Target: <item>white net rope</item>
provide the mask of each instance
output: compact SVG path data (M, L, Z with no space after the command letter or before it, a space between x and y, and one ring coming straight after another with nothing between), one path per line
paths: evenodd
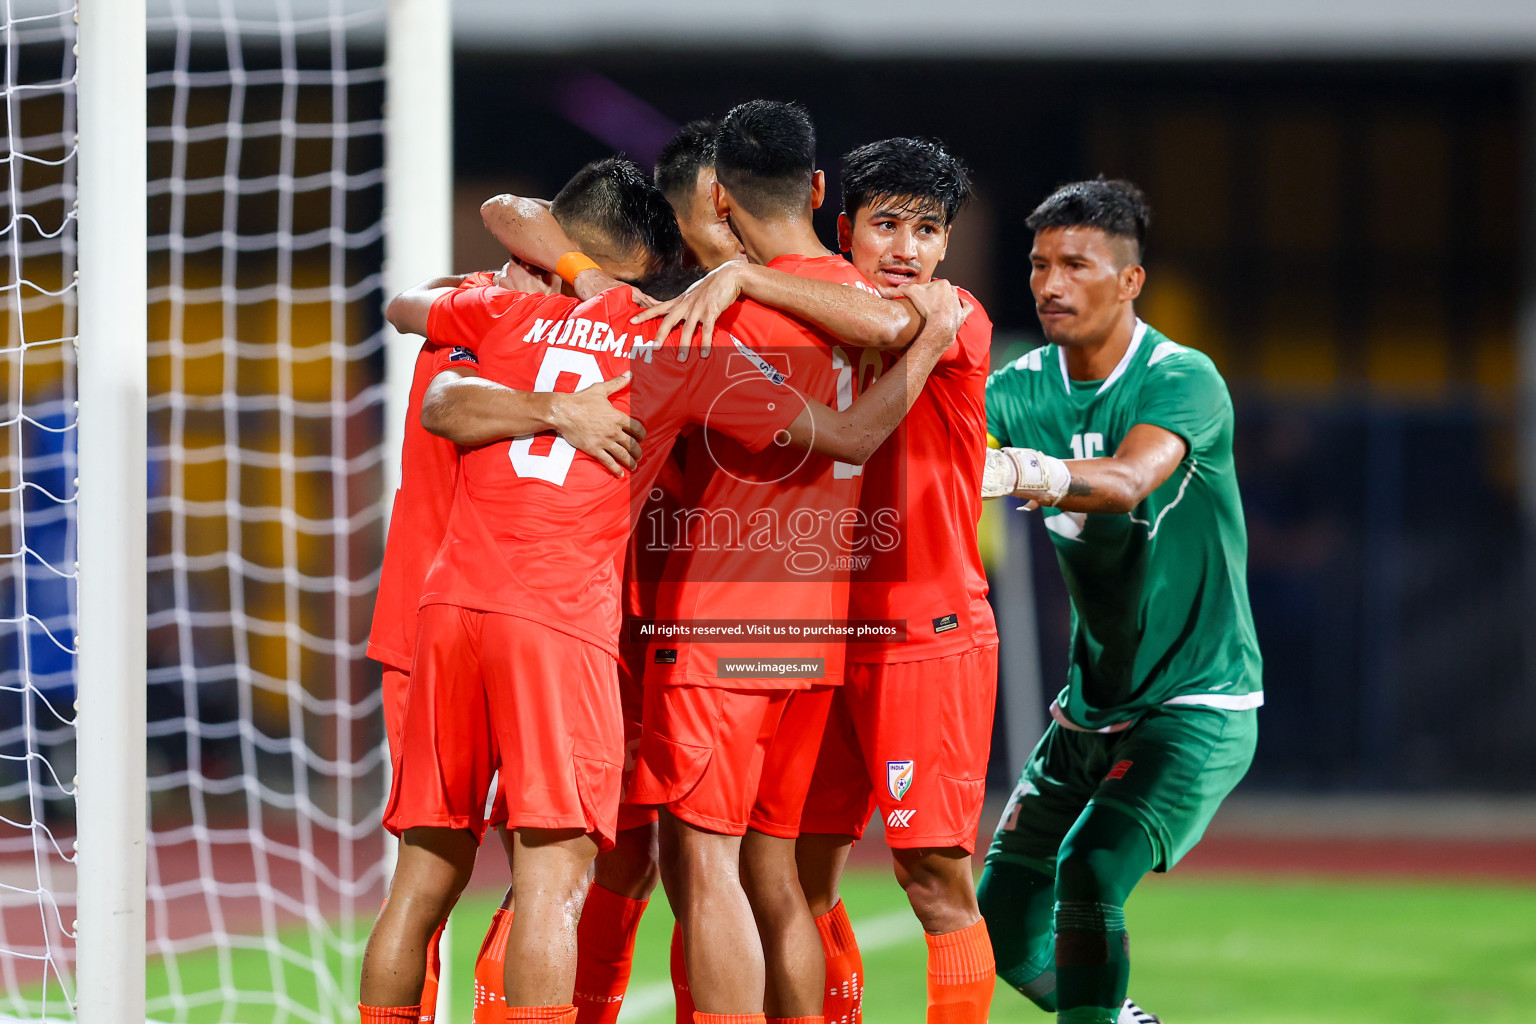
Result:
M0 378L6 400L0 435L4 535L0 539L0 1019L69 1019L73 990L74 853L73 846L75 563L75 186L76 182L74 4L65 0L0 0L0 45L3 49L3 169L0 188L0 317L4 358Z
M378 682L362 657L382 543L382 0L276 0L156 0L151 4L148 153L150 163L149 644L149 1016L162 1021L337 1021L353 1016L360 944L383 891L384 851L378 825L384 779ZM0 315L4 320L4 538L0 542L0 1019L72 1020L75 541L75 120L74 5L60 0L3 0L5 209L0 210Z
M149 780L149 1013L166 1021L332 1021L354 1016L360 943L379 904L383 879L381 713L376 677L363 660L381 545L383 73L383 2L235 4L172 0L151 10L149 88Z

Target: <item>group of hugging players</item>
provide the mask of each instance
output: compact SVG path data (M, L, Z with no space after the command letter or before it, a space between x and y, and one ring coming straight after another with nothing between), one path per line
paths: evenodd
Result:
M841 158L838 253L824 248L811 219L827 194L810 117L800 104L755 100L679 131L649 174L621 156L583 166L550 202L502 195L483 204L485 225L511 256L501 271L435 278L392 298L386 315L401 333L422 335L369 654L382 664L392 784L383 824L400 839L397 869L362 962L361 1022L431 1021L437 996L436 936L468 880L487 828L499 829L512 880L476 963L475 1021L614 1022L623 1002L639 920L659 879L676 918L671 961L679 1024L850 1024L862 1020L863 966L837 885L851 848L878 814L896 876L927 936L927 1022L984 1024L998 975L1061 1022L1156 1021L1125 997L1130 966L1123 903L1146 871L1169 869L1197 840L1252 758L1262 673L1245 589L1246 539L1232 462L1232 402L1212 362L1136 318L1148 207L1134 185L1100 178L1061 186L1024 220L1033 237L1028 285L1047 343L993 372L990 322L972 295L935 276L972 185L964 165L934 140L896 137L858 147ZM984 498L1015 499L1044 516L1073 605L1070 672L997 830L978 888L972 868L993 724L999 645L976 538Z

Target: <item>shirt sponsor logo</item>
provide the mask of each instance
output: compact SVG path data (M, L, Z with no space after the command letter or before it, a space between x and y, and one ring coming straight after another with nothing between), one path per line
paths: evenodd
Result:
M898 761L887 761L887 782L889 794L899 802L912 785L914 778L914 760L900 760Z
M886 828L904 828L909 827L912 819L916 812L917 808L903 808L892 810L886 818Z
M1129 760L1122 760L1115 765L1105 777L1105 781L1122 779L1134 762Z
M478 364L478 359L475 354L470 348L463 346L456 346L451 350L448 361L451 363L460 362L467 362L473 364Z
M654 656L654 664L677 664L678 649L657 649Z
M958 616L955 612L932 619L935 635L959 628Z

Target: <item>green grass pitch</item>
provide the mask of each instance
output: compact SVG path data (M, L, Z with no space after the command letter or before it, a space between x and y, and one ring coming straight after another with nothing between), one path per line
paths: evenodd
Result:
M1126 910L1132 938L1132 997L1173 1024L1377 1024L1397 1020L1498 1024L1529 1021L1536 999L1536 889L1518 886L1368 881L1250 880L1176 876L1147 878L1133 895ZM865 1018L872 1024L921 1024L925 997L925 943L900 891L885 872L858 872L845 879L844 896L862 945L867 978ZM623 1024L667 1024L673 1017L667 970L671 916L658 896L642 923L630 993L620 1019ZM271 988L267 951L241 951L223 968L209 955L178 957L183 990L219 986L220 973L237 990ZM460 1024L468 1024L472 962L494 905L494 897L468 899L457 913L453 971ZM264 1024L283 1016L270 1006L210 1004L179 1019ZM992 1024L1048 1024L1051 1019L1001 984L992 1006ZM287 998L303 1003L307 979L287 969ZM153 969L150 979L151 994L167 991L164 969ZM334 979L344 989L355 986L355 976Z

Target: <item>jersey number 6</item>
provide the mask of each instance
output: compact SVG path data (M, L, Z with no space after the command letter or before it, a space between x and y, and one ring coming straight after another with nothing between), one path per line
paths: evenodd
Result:
M526 435L511 441L509 458L514 471L521 477L540 479L562 487L574 459L577 450L558 435L546 453L536 455L532 449L539 436ZM541 361L533 389L537 392L554 392L561 373L575 374L578 378L572 391L577 391L602 381L604 377L596 358L590 353L550 347Z

